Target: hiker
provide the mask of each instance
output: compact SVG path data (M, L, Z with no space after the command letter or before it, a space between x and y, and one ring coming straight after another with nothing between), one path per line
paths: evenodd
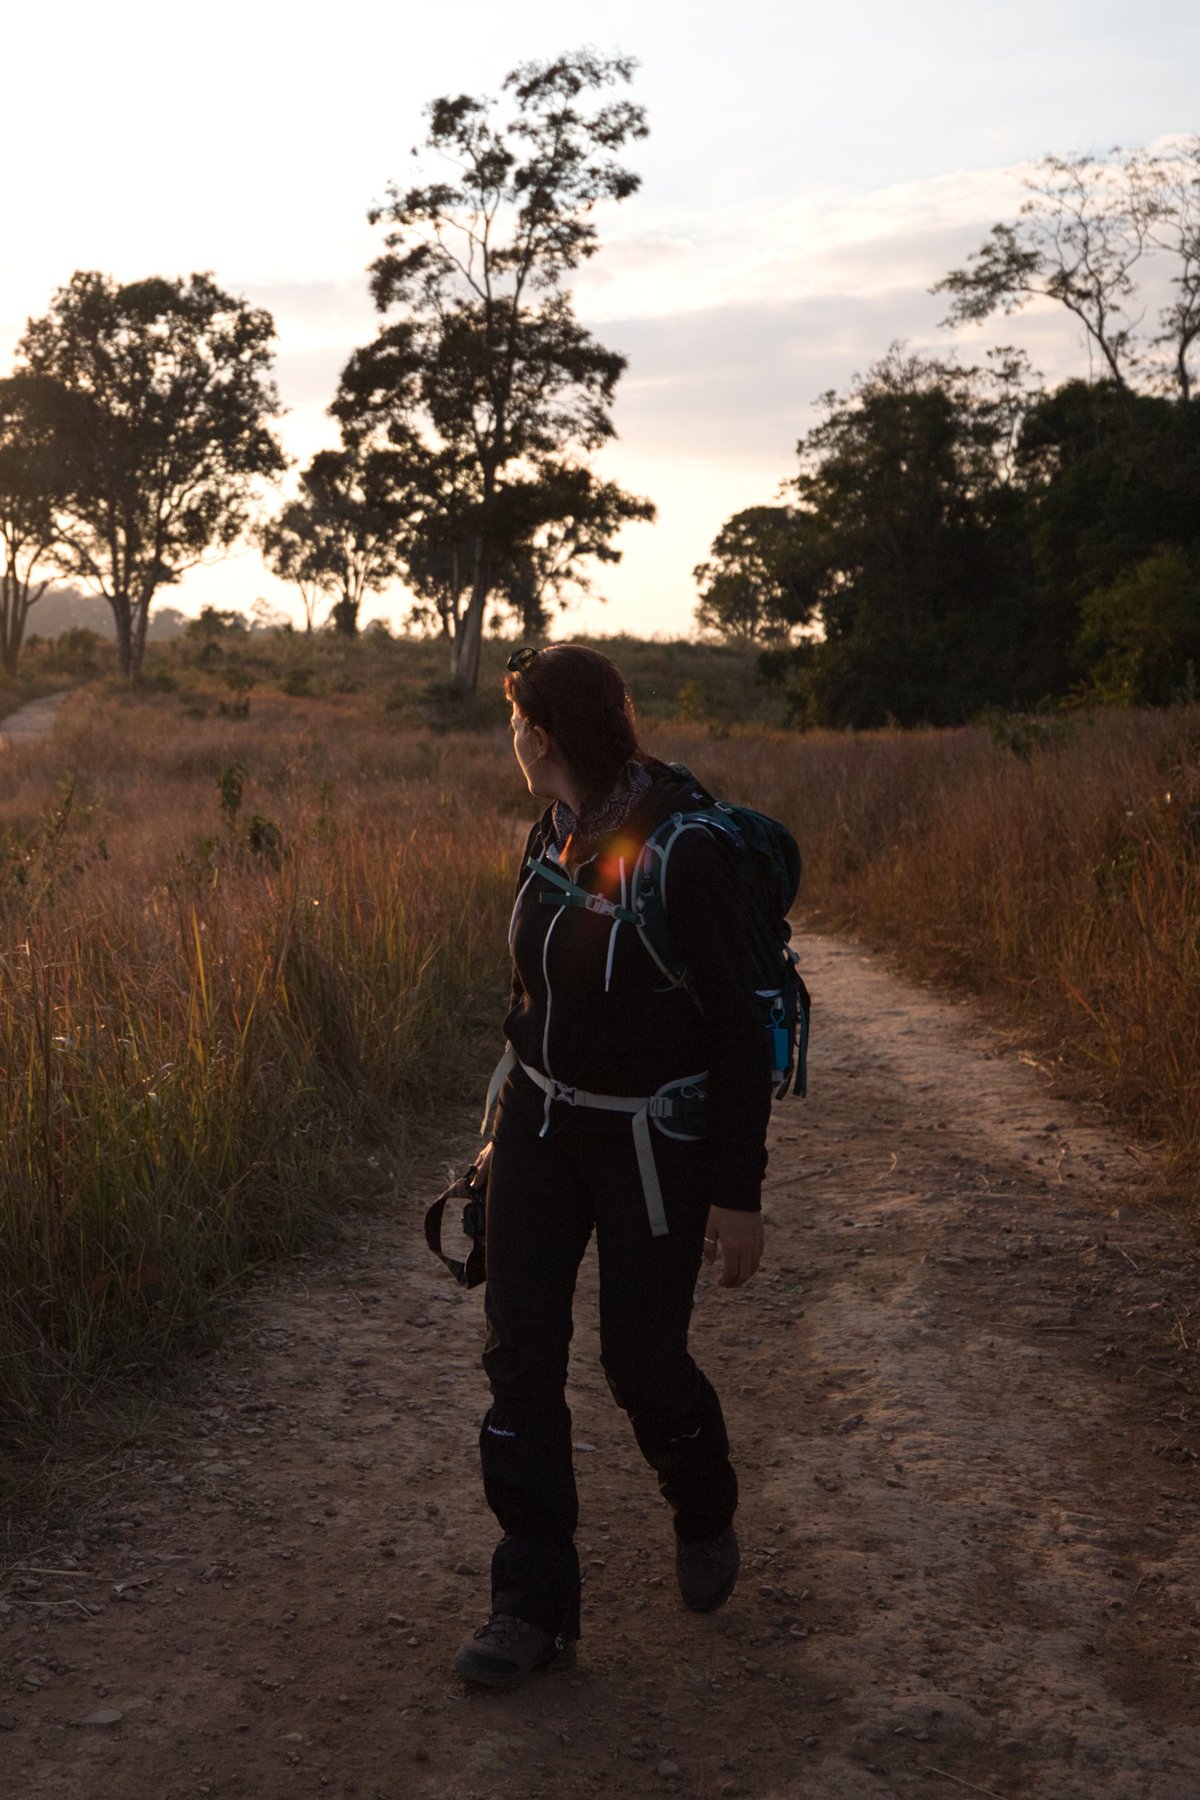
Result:
M764 1247L759 1205L773 1077L729 844L704 828L685 832L672 852L663 898L671 931L686 961L687 983L666 979L628 911L629 886L640 848L657 825L699 798L690 777L642 751L624 678L608 658L584 646L556 645L511 656L505 681L515 756L531 793L550 803L528 837L510 929L513 975L487 1199L485 1368L493 1397L480 1436L484 1492L504 1534L493 1555L491 1617L457 1652L460 1676L492 1687L515 1687L533 1670L569 1662L580 1631L580 1571L574 1540L578 1512L566 1384L576 1272L594 1229L599 1262L601 1355L606 1378L673 1513L677 1580L684 1605L700 1614L718 1609L733 1591L740 1561L733 1521L739 1491L718 1396L688 1352L688 1325L701 1261L721 1260L720 1285L736 1288L754 1276ZM677 1098L661 1116L644 1103L671 1083ZM706 1072L703 1136L696 1135L693 1101Z

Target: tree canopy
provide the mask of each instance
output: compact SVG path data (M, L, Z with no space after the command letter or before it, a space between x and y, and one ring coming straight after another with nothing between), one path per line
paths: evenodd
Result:
M700 623L730 640L757 640L768 652L764 666L790 681L793 714L800 722L841 726L958 722L986 707L1031 707L1065 696L1159 703L1188 688L1200 648L1200 407L1115 383L1071 381L1045 394L1010 351L976 368L895 347L846 392L822 397L823 418L801 439L791 507L749 509L732 517L716 540L712 560L698 569ZM780 564L795 577L790 590L771 577ZM801 620L804 636L783 653Z
M825 417L799 442L800 471L793 484L823 637L803 649L800 715L817 724L954 723L994 696L1017 699L1025 682L1015 654L1031 635L1030 592L1008 477L1011 367L971 369L895 347L844 395L824 395Z
M808 516L793 507L760 505L733 514L714 539L708 559L692 571L701 595L695 614L700 630L732 642L774 644L787 642L797 629L811 623L819 601L816 584L819 556Z

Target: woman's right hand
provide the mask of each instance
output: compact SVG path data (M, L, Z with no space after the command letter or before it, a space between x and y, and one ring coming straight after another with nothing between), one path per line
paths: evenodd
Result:
M724 1287L738 1287L752 1278L761 1261L764 1244L762 1217L761 1212L750 1212L712 1206L709 1211L704 1247L704 1260L711 1264L715 1260L719 1246L724 1262L718 1285Z

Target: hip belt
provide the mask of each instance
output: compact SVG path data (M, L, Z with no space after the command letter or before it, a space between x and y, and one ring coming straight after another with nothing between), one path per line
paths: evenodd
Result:
M545 1135L549 1122L551 1104L557 1102L585 1110L629 1114L637 1161L652 1236L659 1237L669 1234L650 1132L651 1119L664 1135L681 1140L695 1140L708 1136L711 1128L707 1100L708 1071L670 1081L651 1096L606 1095L570 1086L521 1061L508 1043L489 1084L481 1132L487 1131L502 1082L517 1066L546 1095L546 1115L541 1135Z

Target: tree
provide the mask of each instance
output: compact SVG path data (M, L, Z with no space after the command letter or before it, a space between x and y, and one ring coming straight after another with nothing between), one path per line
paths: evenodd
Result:
M1193 569L1200 556L1200 409L1158 395L1140 394L1108 380L1089 384L1076 379L1041 397L1027 410L1016 447L1017 474L1023 488L1030 559L1043 616L1057 621L1062 657L1061 692L1079 678L1110 701L1125 696L1130 703L1157 703L1183 682L1183 669L1192 652L1185 646L1176 653L1163 645L1183 641L1176 628L1196 599ZM1148 638L1145 664L1133 652L1133 639L1143 630ZM1173 612L1163 596L1173 577L1180 583ZM1115 623L1120 607L1128 602L1130 619L1120 630Z
M701 630L735 643L775 645L786 643L798 628L810 622L818 601L806 528L809 519L791 506L754 506L732 516L714 539L708 559L693 571L701 595L695 614Z
M0 664L9 675L16 671L29 613L49 584L50 559L57 537L56 515L70 484L71 400L55 385L24 374L0 381Z
M301 593L308 632L313 630L316 609L322 598L332 601L330 620L339 635L355 636L361 604L367 593L381 591L399 573L403 545L419 500L413 488L424 476L424 464L416 468L392 448L372 448L360 438L348 438L341 449L318 452L301 475L302 494L259 530L259 543L270 566L283 579L293 582Z
M610 408L625 359L600 345L575 319L566 281L599 247L594 210L636 192L640 179L615 158L624 143L647 135L643 109L626 100L606 98L606 90L631 79L634 64L584 50L515 68L502 83L512 112L502 121L493 101L465 95L436 99L429 107L426 149L446 164L447 178L403 189L393 184L370 220L385 225L385 252L371 265L372 293L380 314L398 314L347 364L333 411L345 424L387 440L410 463L424 461L425 523L417 527L410 576L419 593L432 585L443 626L452 633L452 675L467 692L475 690L486 604L530 542L522 502L531 484L550 496L566 463L578 463L614 436ZM589 541L608 543L623 509L609 501L610 532L592 531ZM542 547L556 524L569 527L570 515L542 516ZM652 508L630 498L624 517L651 517ZM457 583L469 567L469 588Z
M985 319L997 310L1010 315L1038 296L1054 299L1079 320L1111 379L1121 388L1139 381L1189 399L1193 381L1190 360L1200 336L1200 136L1192 136L1160 154L1114 150L1109 156L1046 157L1023 184L1029 193L1014 222L998 222L982 247L932 289L954 296L946 325ZM1174 298L1158 312L1158 331L1145 328L1146 306L1138 292L1139 265L1155 256L1169 260Z
M801 471L793 483L806 601L815 607L824 638L796 646L796 711L808 723L859 726L957 722L982 706L1044 691L1045 628L1034 609L1023 531L1023 496L1010 480L1013 383L1022 373L1009 357L995 370L965 369L895 347L845 394L827 393L822 401L826 417L798 443Z
M1151 250L1168 256L1175 268L1170 280L1175 293L1159 313L1160 332L1151 340L1153 347L1166 352L1170 363L1161 371L1160 386L1173 387L1184 402L1191 398L1193 382L1189 360L1200 337L1200 134L1179 142L1170 155L1156 157L1136 152L1130 163L1130 183L1133 200L1139 210Z
M1141 706L1169 704L1188 693L1194 700L1200 661L1200 558L1189 558L1179 547L1169 547L1146 558L1121 575L1112 586L1091 591L1083 601L1079 648L1090 692L1110 703Z
M474 538L453 515L440 514L431 507L424 515L421 531L408 544L405 555L405 574L408 587L415 597L410 609L410 619L419 626L436 627L452 646L461 639L462 619L472 591L475 548Z
M1170 545L1200 554L1200 411L1160 396L1134 393L1109 380L1090 384L1076 379L1037 399L1024 418L1017 448L1018 473L1028 495L1031 541L1040 587L1076 609L1092 589L1109 588L1131 567Z
M337 633L351 637L357 634L359 609L366 594L384 588L398 573L401 542L414 509L412 467L398 452L351 439L340 449L319 452L301 476L304 493L300 506L305 510L313 566L333 600L331 619Z
M621 560L611 538L626 523L654 518L653 504L599 478L584 465L546 462L535 479L507 481L493 516L492 621L497 627L513 619L526 639L544 635L553 607L566 607L578 594L592 591L586 564L592 559L610 564ZM436 625L452 645L459 636L473 589L475 538L469 518L459 511L460 497L449 484L438 486L436 472L426 465L427 504L404 549L406 578L416 598L411 614L419 622Z
M611 540L626 523L654 521L655 507L647 500L630 494L614 482L600 480L585 465L546 462L533 480L509 482L505 509L507 553L499 562L493 601L499 600L514 614L524 638L542 637L548 627L552 608L566 608L577 595L593 590L586 565L592 561L613 564L621 557Z
M223 292L206 273L173 280L154 278L122 285L97 272L77 272L55 295L46 316L29 322L18 347L19 369L45 379L79 402L71 491L59 512L56 558L61 568L101 592L114 613L121 673L135 677L142 664L150 606L157 592L215 550L228 550L245 528L258 479L280 473L285 461L268 422L280 411L270 372L274 326L269 314Z
M288 502L278 514L265 521L256 532L258 545L269 568L282 580L298 588L304 613L306 633L311 634L316 626L318 608L326 601L331 601L331 574L322 561L320 525L313 508L303 497Z

